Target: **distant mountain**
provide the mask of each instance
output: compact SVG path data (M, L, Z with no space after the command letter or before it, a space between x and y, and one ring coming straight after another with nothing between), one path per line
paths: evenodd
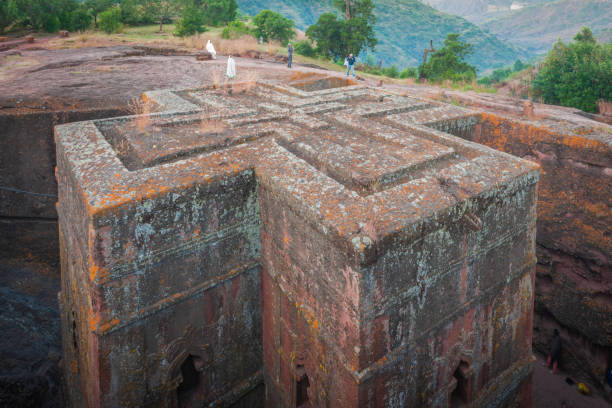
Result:
M596 34L600 31L612 28L612 0L421 0L440 10L462 16L503 40L525 49L532 54L542 54L549 50L558 38L568 42L584 26L589 26ZM604 32L603 39L607 38Z
M421 0L422 2L442 11L460 16L465 18L472 22L478 23L497 16L511 11L520 9L527 6L549 3L555 0Z
M460 33L461 39L474 45L474 52L468 61L478 68L479 72L512 64L517 58L526 59L530 56L523 50L499 39L494 35L486 32L463 18L439 11L416 0L374 0L377 23L375 28L379 43L374 54L377 60L382 59L384 65L397 64L400 69L406 66L418 66L421 62L423 50L429 47L430 40L434 40L434 47L440 47L448 33ZM294 20L297 28L304 30L318 19L319 15L325 12L333 11L330 0L238 0L240 10L251 15L257 14L261 9L269 9L277 11Z
M555 42L559 38L565 41L571 40L576 33L584 26L591 28L595 33L612 27L612 0L559 0L553 2L525 7L494 18L482 23L481 26L501 38L515 45L526 49L532 53L545 53Z
M612 42L612 27L603 29L599 30L596 30L595 34L598 41L608 43Z

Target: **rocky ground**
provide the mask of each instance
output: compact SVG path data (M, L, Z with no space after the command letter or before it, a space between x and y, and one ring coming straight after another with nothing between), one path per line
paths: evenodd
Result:
M130 110L142 92L155 89L195 87L224 81L226 57L221 56L215 61L197 61L194 55L167 49L162 51L129 46L56 50L46 50L43 43L32 45L19 45L0 52L0 115L24 112L67 111L73 109L118 108ZM61 407L58 363L61 356L59 317L56 294L59 290L59 262L54 238L44 236L56 230L56 220L21 217L17 220L8 213L0 213L0 270L0 385L0 406ZM599 397L584 397L565 382L565 375L552 376L546 368L538 363L534 376L534 407L561 407L564 401L568 407L599 407L610 406ZM294 71L318 71L295 63L293 72L273 58L260 59L237 58L237 80L290 77ZM429 87L382 84L403 91L415 92L424 96L440 96L441 89ZM519 113L524 109L522 101L501 101L501 110ZM38 231L39 223L52 227ZM378 81L364 80L377 87ZM19 186L26 191L29 186ZM334 75L342 74L326 71Z

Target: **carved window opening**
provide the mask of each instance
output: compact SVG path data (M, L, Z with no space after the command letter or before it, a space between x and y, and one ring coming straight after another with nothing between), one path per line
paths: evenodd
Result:
M452 376L456 379L456 386L450 397L450 407L461 407L468 406L471 402L471 384L469 370L469 364L462 360Z
M185 360L181 366L181 370L182 380L177 389L178 403L179 407L187 407L192 406L192 401L196 400L199 389L200 378L201 374L202 362L201 358L197 356L189 355Z
M303 365L297 365L296 370L296 407L302 406L309 400L308 395L308 388L310 385L308 377L306 373Z

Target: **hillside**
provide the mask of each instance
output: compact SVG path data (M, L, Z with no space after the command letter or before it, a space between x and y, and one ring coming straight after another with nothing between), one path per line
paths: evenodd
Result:
M434 40L434 47L440 47L447 33L460 33L463 40L473 44L475 51L469 60L481 73L488 69L512 64L518 58L526 59L528 55L521 49L504 42L495 36L486 32L463 18L451 15L434 9L416 0L374 0L377 19L376 32L379 42L374 55L378 59L382 59L384 65L396 64L401 68L408 66L418 66L421 62L423 49L429 46L429 41ZM304 30L316 21L321 13L332 10L330 0L312 0L307 2L299 0L237 0L241 11L253 15L264 9L276 10L295 21L298 28Z
M422 2L447 13L457 15L463 17L472 22L479 23L489 19L523 7L549 3L555 0L422 0Z
M501 38L515 45L526 49L532 53L545 53L558 38L568 42L584 26L588 26L596 33L604 29L612 27L612 0L559 0L523 8L486 21L481 26Z
M612 26L611 28L607 28L599 30L596 30L595 33L596 37L599 42L612 42Z
M558 38L568 42L583 26L589 26L595 33L612 28L612 0L421 0L433 7L442 11L461 16L494 34L501 39L525 49L532 54L540 54L546 52ZM604 32L603 39L607 38Z

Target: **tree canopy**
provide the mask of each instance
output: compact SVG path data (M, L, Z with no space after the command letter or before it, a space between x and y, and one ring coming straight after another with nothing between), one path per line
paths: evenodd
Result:
M419 77L434 81L451 80L456 81L461 80L470 81L476 77L476 68L465 61L466 57L472 52L473 48L471 44L465 43L459 40L460 35L451 33L447 35L442 48L432 53L430 59L419 67Z
M264 41L277 40L286 45L288 41L294 38L296 34L293 28L294 24L292 20L288 19L276 12L269 10L263 10L253 18L253 23L256 27L254 32L256 37L262 37Z
M612 101L612 43L604 44L597 43L591 30L585 27L574 37L574 41L568 44L558 41L547 55L537 76L533 83L534 96L540 97L547 103L577 108L589 112L597 112L597 101L601 99Z
M345 11L344 19L338 17L333 13L325 13L320 16L317 22L309 27L306 32L307 36L317 44L317 50L321 55L337 59L352 53L356 55L367 49L374 50L378 42L375 35L374 28L375 21L374 6L371 0L333 0L334 7Z

